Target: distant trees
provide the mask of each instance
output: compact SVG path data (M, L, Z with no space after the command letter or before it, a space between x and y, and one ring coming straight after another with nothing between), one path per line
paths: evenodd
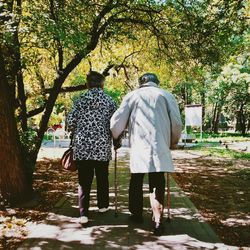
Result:
M4 51L3 56L6 78L3 84L7 84L10 90L11 104L15 111L20 138L24 137L29 134L28 118L42 112L41 118L37 133L33 139L32 149L30 145L22 145L22 148L12 148L23 152L25 161L20 168L26 168L33 169L35 164L38 152L52 111L63 84L69 75L90 52L94 50L100 42L114 42L120 39L134 37L139 28L146 31L153 26L157 26L157 22L160 18L160 6L153 1L116 1L112 0L102 1L69 1L53 0L31 1L11 0L5 2L1 1L1 42L1 51ZM30 94L26 90L31 83L31 91L33 95L33 110L27 110L27 104ZM1 193L5 198L9 198L4 191L3 181L4 175L0 175L0 181ZM0 155L4 163L9 152ZM0 165L7 171L7 166ZM9 188L14 198L13 189ZM8 183L13 187L16 183Z
M250 80L249 53L245 53L231 58L230 62L222 68L222 71L216 80L212 83L212 90L213 94L209 98L213 105L213 110L212 129L214 132L218 132L219 120L221 114L224 114L228 120L235 122L235 129L245 135L246 132L250 125L249 123L250 119L250 95L249 90Z

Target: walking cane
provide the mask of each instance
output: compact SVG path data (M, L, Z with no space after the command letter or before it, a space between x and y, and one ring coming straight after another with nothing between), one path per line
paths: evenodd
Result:
M117 150L115 150L115 158L114 173L114 178L115 194L115 217L119 216L118 215L117 210Z
M170 222L171 217L170 212L171 201L170 188L170 173L167 172L167 205L168 215L167 222Z

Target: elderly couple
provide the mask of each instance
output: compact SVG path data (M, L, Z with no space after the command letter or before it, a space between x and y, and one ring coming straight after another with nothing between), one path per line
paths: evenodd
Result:
M145 74L139 78L139 88L126 95L118 109L111 97L104 93L103 88L105 79L103 75L92 70L87 76L87 81L88 91L77 99L73 106L72 110L68 116L68 128L73 131L73 144L74 160L77 162L79 186L78 193L79 198L80 220L82 224L88 223L90 193L92 181L95 173L97 184L97 203L100 213L107 212L109 205L109 191L108 168L109 162L112 158L111 156L112 136L115 150L120 147L120 142L119 137L127 127L129 132L130 156L130 166L131 176L129 188L129 210L131 213L130 220L136 223L143 223L143 177L146 172L149 176L150 203L151 203L154 225L154 231L155 235L161 235L163 230L162 221L165 187L164 172L173 172L174 169L171 156L170 149L176 146L180 137L182 125L179 109L173 95L159 87L159 81L156 75L151 73Z

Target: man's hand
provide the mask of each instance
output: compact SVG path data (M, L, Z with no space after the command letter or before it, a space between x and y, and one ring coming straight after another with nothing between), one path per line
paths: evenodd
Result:
M119 149L122 145L121 140L121 138L117 138L119 139L114 139L113 142L114 150L115 150Z
M115 150L119 149L122 145L122 139L124 135L124 131L123 133L121 133L117 139L113 139L114 150Z

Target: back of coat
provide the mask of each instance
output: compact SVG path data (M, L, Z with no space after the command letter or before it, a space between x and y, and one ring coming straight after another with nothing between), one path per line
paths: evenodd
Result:
M116 111L111 120L111 129L115 138L128 124L129 136L129 140L131 149L130 164L131 173L165 172L173 172L174 170L170 148L177 144L180 137L182 125L178 106L172 94L159 88L156 84L150 83L145 86L132 92L126 96L120 108Z

